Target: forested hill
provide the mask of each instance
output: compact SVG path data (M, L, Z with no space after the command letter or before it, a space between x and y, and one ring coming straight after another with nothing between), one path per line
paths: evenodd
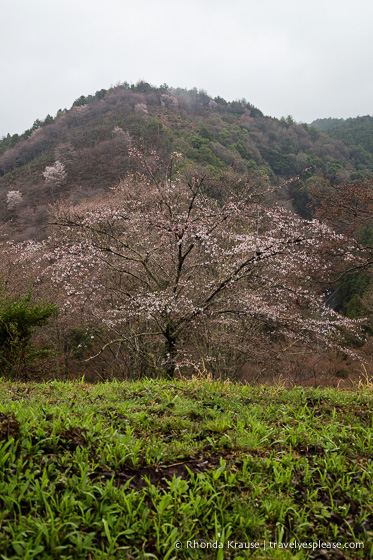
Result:
M357 178L373 168L370 161L361 161L356 156L358 148L349 146L341 139L336 139L304 124L296 124L291 117L279 119L264 116L260 110L244 100L228 102L220 97L212 99L204 91L175 89L164 86L156 88L144 82L135 85L123 84L76 100L69 110L60 110L55 117L48 115L44 121L38 120L22 135L7 136L0 141L0 219L5 225L7 233L17 239L41 238L48 214L48 204L67 197L73 204L106 190L116 184L131 168L128 152L129 140L142 144L146 150L155 150L165 158L173 151L182 152L186 166L203 167L211 175L230 170L235 173L250 174L278 184L312 166L312 172L302 175L302 182L292 183L287 195L291 197L297 210L307 215L306 201L299 187L306 186L312 175L321 174L335 181Z
M373 170L373 116L366 115L354 118L342 119L329 118L325 119L316 119L310 126L315 128L322 132L324 132L336 139L343 141L351 150L351 159L355 167L361 169L365 168Z

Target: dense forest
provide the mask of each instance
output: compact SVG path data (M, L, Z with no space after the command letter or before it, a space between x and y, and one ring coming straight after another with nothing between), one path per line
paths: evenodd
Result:
M90 370L97 378L167 374L171 377L189 364L206 364L213 373L256 380L270 371L285 371L295 379L307 379L326 370L342 377L351 364L369 354L371 329L369 319L372 308L371 278L372 244L373 116L346 120L321 119L309 125L295 122L291 116L279 119L268 117L244 99L230 102L197 89L185 90L139 82L136 86L125 83L77 99L71 107L39 121L21 135L7 136L0 141L0 185L3 276L0 311L3 329L0 333L3 367L20 375L45 375L46 371L65 376Z
M319 119L313 122L310 126L316 128L320 131L326 133L332 137L342 141L351 149L350 158L358 168L373 170L373 116L365 115L367 116L345 119L335 119L331 118L325 119Z
M142 82L134 86L126 84L85 97L76 100L70 110L59 110L56 116L35 121L34 126L21 135L6 136L0 143L0 168L2 221L13 229L12 236L18 239L41 238L48 212L48 204L59 198L71 197L74 202L104 191L120 180L132 168L122 140L126 135L165 156L175 150L183 153L185 164L203 167L212 175L230 169L263 177L278 185L312 166L312 173L304 173L298 185L291 185L281 194L291 198L296 210L305 217L311 217L307 188L317 174L334 181L363 178L372 174L373 166L365 157L358 158L359 147L346 144L343 138L338 140L318 131L316 127L295 123L291 117L276 119L264 116L261 111L245 101L227 102L219 97L212 99L204 91L156 88ZM46 167L52 167L55 161L61 161L67 178L54 190L43 176ZM5 197L8 191L19 191L20 203L16 206L13 199L7 209Z

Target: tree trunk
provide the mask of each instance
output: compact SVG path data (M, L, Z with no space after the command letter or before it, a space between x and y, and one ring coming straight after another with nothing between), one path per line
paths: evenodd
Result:
M169 378L174 378L175 375L177 350L176 343L177 342L176 338L172 324L168 324L166 328L165 336L166 338L164 351L165 355L166 368L166 373Z

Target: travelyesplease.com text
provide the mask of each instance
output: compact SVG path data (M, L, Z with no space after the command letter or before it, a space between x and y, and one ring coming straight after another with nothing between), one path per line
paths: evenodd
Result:
M178 541L174 543L174 549L224 549L228 550L237 549L247 549L251 550L260 549L268 550L277 548L278 549L303 550L301 549L321 550L364 549L364 542L351 542L343 543L339 542L317 541L312 541L300 542L296 540L289 542L265 541L259 542L255 541L251 542L245 542L230 540L223 542L217 540L213 541L193 540L184 542Z

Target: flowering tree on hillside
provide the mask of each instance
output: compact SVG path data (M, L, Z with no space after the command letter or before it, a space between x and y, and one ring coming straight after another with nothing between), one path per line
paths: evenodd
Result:
M330 225L337 231L349 234L354 241L354 253L357 257L353 263L347 262L342 262L340 267L336 268L334 277L335 281L332 295L339 309L343 310L349 317L366 317L365 331L369 341L365 353L372 355L373 313L373 285L372 281L373 269L373 178L366 178L337 184L324 180L320 180L311 185L310 192L316 214L321 219Z
M58 160L56 160L54 165L46 167L43 173L44 178L46 182L52 189L61 187L66 181L66 176L65 165Z
M181 154L175 154L166 165L154 153L145 157L142 151L132 147L131 155L138 164L141 174L123 181L105 203L57 209L55 219L55 229L44 258L49 262L49 272L54 282L63 285L67 295L66 306L84 308L102 321L113 334L109 343L120 342L147 367L164 368L171 377L180 361L202 359L221 360L234 371L254 352L259 340L284 340L311 343L321 339L325 345L337 345L341 330L354 328L355 323L340 316L324 306L321 295L316 295L313 289L320 278L326 279L332 268L331 254L335 260L343 253L348 259L348 241L317 220L307 221L300 219L278 206L267 207L260 203L260 194L239 178L215 199L208 195L209 183L205 177L196 175L183 179L174 172Z
M8 210L14 210L22 201L22 195L20 191L12 190L7 192L7 206Z
M361 179L351 182L335 184L325 180L321 180L312 185L310 192L317 216L338 231L348 234L355 239L355 248L360 256L360 261L356 263L356 268L372 269L373 260L373 179Z

